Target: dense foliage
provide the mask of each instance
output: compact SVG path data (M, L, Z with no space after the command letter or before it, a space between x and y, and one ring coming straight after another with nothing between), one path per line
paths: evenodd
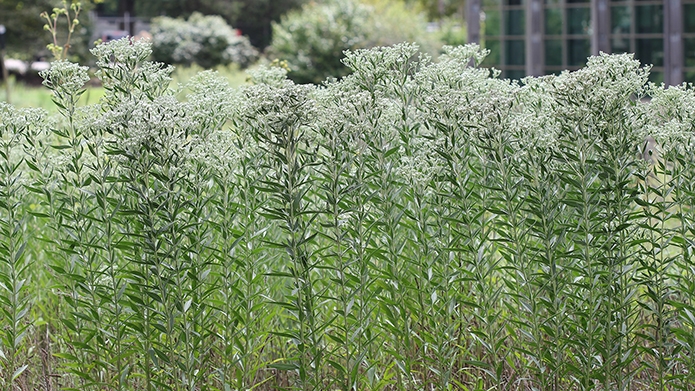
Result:
M251 45L248 39L230 26L219 16L206 16L200 13L193 13L187 20L177 19L162 16L152 19L151 31L153 38L153 56L155 60L171 64L191 65L196 64L204 68L212 68L219 65L237 64L245 68L257 59L259 53Z
M69 0L34 0L30 1L0 0L0 23L6 27L7 31L5 35L7 47L7 57L25 60L34 60L42 57L48 60L52 58L51 52L45 48L50 35L43 29L47 21L39 15L45 11L51 12L55 7L68 7L77 1ZM93 8L93 4L89 1L81 1L82 12L79 16L79 25L71 41L70 56L74 61L79 60L83 61L90 57L88 49L91 44L90 39L92 28L87 12ZM63 44L67 34L67 20L63 14L59 19L58 40Z
M418 55L413 44L349 52L344 62L354 73L323 87L293 84L281 68L266 68L250 75L252 84L235 91L213 72L203 72L177 94L167 88L171 68L150 63L147 43L121 40L94 49L106 95L97 106L75 107L88 70L70 62L58 62L44 75L63 119L47 119L40 110L0 107L0 388L15 390L70 388L84 390L489 390L692 389L695 384L695 264L692 240L695 228L695 91L689 87L645 86L649 72L629 55L595 56L579 71L515 82L497 79L498 72L478 67L485 54L476 46L448 47L437 63Z
M164 15L171 17L181 17L186 18L196 12L208 15L218 15L224 18L227 23L242 30L244 35L248 36L252 44L259 49L264 49L271 41L271 22L280 21L280 17L290 10L298 8L307 0L169 0L150 0L146 1L124 0L102 0L98 8L103 14L120 15L126 10L137 16L148 18Z
M291 69L288 77L298 83L320 83L330 77L339 78L350 73L350 69L343 64L344 51L390 45L402 42L417 42L425 53L436 54L439 48L438 36L427 32L426 21L422 16L409 10L404 3L381 0L326 0L328 1L307 3L301 10L291 12L284 16L279 23L273 25L273 40L268 52L271 57L287 61Z

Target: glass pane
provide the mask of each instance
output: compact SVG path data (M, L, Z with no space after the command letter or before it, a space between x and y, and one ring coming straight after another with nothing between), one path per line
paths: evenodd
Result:
M500 4L500 0L483 0L482 3L482 5L484 9L487 7L498 7Z
M685 73L684 80L689 83L695 83L695 71L686 71Z
M485 18L483 27L484 29L484 35L489 36L497 36L501 34L500 29L501 24L500 17L500 12L496 10L492 11L485 11Z
M508 5L512 6L519 5L523 5L523 0L505 0L505 4Z
M503 77L505 78L512 79L520 79L526 76L525 72L521 70L506 70L504 73Z
M568 66L582 66L586 64L587 57L589 57L590 53L590 40L586 39L567 39L568 61Z
M655 66L663 66L664 53L663 44L663 39L657 38L659 39L637 39L636 44L635 57L644 65L651 64Z
M588 3L591 1L589 0L567 0L567 3Z
M555 75L557 76L561 74L562 73L562 69L547 69L546 67L545 74L548 75Z
M545 4L551 6L559 6L561 4L561 0L545 0Z
M691 33L695 32L695 4L683 4L684 10L684 31L687 33Z
M684 41L684 47L685 65L688 67L695 67L695 38L685 38Z
M636 33L663 33L663 5L648 5L644 6L635 6L636 18Z
M510 10L505 12L505 35L523 35L525 32L525 16L523 10Z
M567 34L578 34L585 35L589 33L590 21L590 14L591 16L590 8L583 7L581 8L567 8L567 21L568 27Z
M649 77L649 81L650 81L656 84L660 84L664 82L664 77L663 72L653 71L651 71Z
M545 40L545 64L548 66L562 66L562 40Z
M545 11L545 34L550 35L562 35L562 8L547 8Z
M617 7L611 7L611 30L612 34L628 34L630 31L631 20L631 16L630 7L619 6Z
M486 67L493 66L499 66L501 63L501 52L500 41L496 40L486 40L484 44L485 48L489 49L490 53L485 59L482 64L482 65Z
M505 65L525 65L525 42L522 40L510 40L505 42Z
M631 53L630 46L630 40L628 34L615 34L611 36L611 52L616 53Z

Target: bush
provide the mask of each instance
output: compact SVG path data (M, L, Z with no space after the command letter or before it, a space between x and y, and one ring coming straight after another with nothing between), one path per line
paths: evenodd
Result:
M291 83L280 66L254 71L247 86L235 90L211 70L200 73L184 89L168 89L172 68L150 62L148 43L119 40L94 49L105 95L96 105L78 106L89 69L63 60L43 74L63 120L47 120L41 111L0 106L0 389L161 390L540 390L694 390L695 382L695 258L692 251L695 216L695 91L691 86L645 86L650 72L627 54L593 56L582 70L512 82L479 65L486 53L476 46L445 48L437 63L416 55L418 48L409 44L347 53L345 61L353 73L323 87Z
M273 40L269 50L270 56L288 61L291 71L288 76L297 83L319 83L330 77L340 78L348 74L350 70L341 63L345 50L351 50L390 45L406 41L418 43L424 52L435 54L440 45L436 38L426 31L426 21L422 16L409 11L403 3L378 0L367 3L356 0L330 0L324 3L308 3L301 10L291 12L282 19L280 23L273 25Z
M457 18L444 18L439 21L439 35L444 45L455 46L467 44L467 33L465 25Z
M171 64L181 64L186 65L197 64L208 69L220 65L237 64L243 68L248 66L257 59L258 53L251 45L248 38L241 36L219 16L205 16L199 13L193 13L188 20L160 17L154 18L152 24L153 44L152 48L154 58L159 61Z

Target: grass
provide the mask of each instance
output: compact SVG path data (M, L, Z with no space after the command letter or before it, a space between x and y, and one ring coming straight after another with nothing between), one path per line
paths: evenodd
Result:
M9 81L10 99L12 104L17 107L26 108L43 108L52 112L56 112L56 106L53 104L51 91L42 86L30 86L18 81L12 76ZM214 70L224 76L229 84L236 87L240 86L246 83L246 73L237 69L234 65L229 66L220 66ZM189 67L177 67L172 75L173 80L172 87L185 84L191 77L204 70L196 65ZM95 105L104 95L104 89L101 87L90 87L88 86L85 93L80 97L79 106ZM0 91L0 102L7 102L7 88L4 83Z

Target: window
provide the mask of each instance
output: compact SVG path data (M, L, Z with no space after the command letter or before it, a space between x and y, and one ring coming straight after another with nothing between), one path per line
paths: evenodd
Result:
M483 46L490 50L490 54L483 63L484 66L490 66L500 69L503 77L514 77L525 74L526 50L524 38L526 29L525 0L482 0L482 9L484 13L483 32Z
M636 33L641 34L663 34L664 27L663 24L664 18L663 9L663 5L648 5L644 6L640 5L635 7L636 23Z
M586 64L587 59L591 53L591 44L589 39L570 39L567 41L568 53L568 65L572 67L580 67Z
M501 63L501 49L499 40L495 40L485 39L485 47L490 50L490 54L486 57L481 66L489 67L493 66L498 68Z
M586 35L590 33L590 14L591 16L590 8L586 7L582 7L580 8L567 8L567 24L568 28L567 30L567 34L574 35Z
M518 9L512 9L514 10L505 11L505 29L506 35L525 35L525 17L524 10Z
M525 66L525 40L509 40L505 42L505 65L514 65Z
M651 64L655 67L664 67L664 45L663 38L648 38L646 39L636 39L636 45L635 56L645 65Z
M695 0L683 0L683 43L684 65L684 79L686 82L695 83Z
M563 31L562 12L562 8L545 8L545 34L550 35L562 35Z
M684 39L684 46L685 66L688 67L695 67L695 37L689 38Z
M635 58L645 65L653 65L650 78L653 81L663 81L664 69L664 6L662 0L626 0L614 1L611 7L611 33L610 40L612 53L635 53Z
M695 4L683 4L684 13L683 11L684 21L683 25L685 33L695 33Z
M546 66L553 66L560 67L563 65L562 56L562 40L553 39L555 40L545 40L545 62Z
M629 34L631 30L631 8L626 6L615 6L611 8L611 34Z
M578 0L555 0L546 2L544 13L545 19L545 73L556 73L566 69L576 69L584 65L590 53L591 14L590 1Z

